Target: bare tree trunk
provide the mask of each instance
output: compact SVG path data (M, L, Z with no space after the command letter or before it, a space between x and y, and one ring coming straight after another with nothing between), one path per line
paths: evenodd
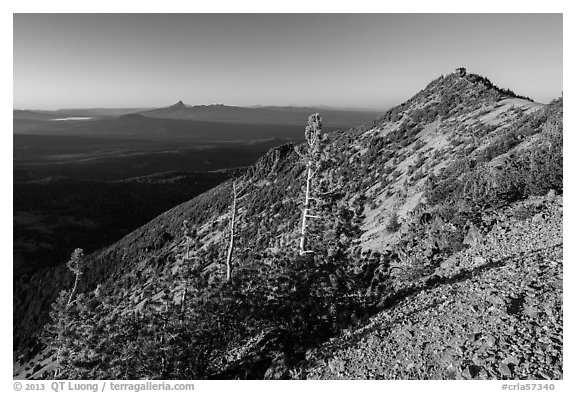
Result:
M231 208L230 231L230 237L227 255L226 263L227 273L226 272L227 281L231 281L231 263L234 245L235 226L236 210L236 205L237 193L236 184L237 183L233 182L233 202Z
M167 366L167 361L166 348L164 347L165 341L166 329L168 318L168 313L169 309L168 305L168 301L166 298L165 303L164 318L164 322L162 328L162 334L160 337L160 349L162 353L161 360L161 377L165 377Z
M185 310L185 305L187 294L188 285L187 282L184 282L184 289L182 294L181 303L181 318L183 318L183 314Z
M190 229L188 220L184 220L183 223L183 231L185 239L185 244L186 250L184 259L188 260L189 258L190 260L190 250L193 237L191 233L191 229Z
M60 359L60 354L62 349L62 345L60 345L57 351L56 358L56 366L54 370L54 380L59 375ZM59 333L59 337L58 339L60 343L62 339L61 335L62 335L60 331Z
M304 207L302 216L301 233L299 249L299 254L302 255L305 253L306 236L307 220L310 204L310 185L312 177L312 172L310 166L308 166L307 175L306 186Z
M77 288L77 287L79 280L79 275L77 274L75 278L74 286L73 287L68 300L67 305L68 306L71 304L73 296L74 295Z
M316 174L314 171L313 173L311 163L308 167L307 172L305 198L302 218L301 231L300 243L299 248L299 254L303 255L307 253L314 253L310 250L305 250L306 246L307 220L309 218L319 218L319 216L309 214L311 209L310 204L312 200L318 200L311 196L312 190L312 180Z

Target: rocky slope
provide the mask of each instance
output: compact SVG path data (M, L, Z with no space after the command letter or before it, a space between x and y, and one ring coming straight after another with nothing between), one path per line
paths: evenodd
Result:
M490 215L497 223L482 241L470 248L451 257L431 276L406 288L406 295L396 300L392 306L374 316L361 326L353 328L310 353L300 375L310 379L562 379L563 368L562 333L563 308L562 299L562 198L552 194L547 198L531 198Z

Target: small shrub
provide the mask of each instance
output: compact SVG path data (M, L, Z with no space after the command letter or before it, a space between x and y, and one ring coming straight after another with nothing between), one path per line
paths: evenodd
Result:
M395 211L391 216L386 226L386 230L391 233L395 233L396 232L400 229L401 225L398 219L398 215Z
M520 205L515 209L513 213L513 217L517 220L522 221L527 219L533 216L535 213L534 209L532 209L523 205Z

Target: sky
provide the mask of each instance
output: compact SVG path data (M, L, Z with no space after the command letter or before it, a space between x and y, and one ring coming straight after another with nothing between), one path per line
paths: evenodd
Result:
M180 100L189 105L220 104L244 106L263 105L324 106L346 108L384 109L400 103L424 88L430 81L463 65L470 72L486 76L496 84L545 103L561 95L563 90L562 59L562 14L14 14L13 47L14 109L40 109L114 107L158 107L170 105Z

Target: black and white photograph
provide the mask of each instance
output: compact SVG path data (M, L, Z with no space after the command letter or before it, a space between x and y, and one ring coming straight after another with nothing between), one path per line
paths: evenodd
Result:
M185 381L221 380L498 380L493 390L524 390L523 380L552 391L564 378L563 193L563 13L458 13L304 13L192 13L138 13L13 13L12 172L12 385L27 388L46 381L68 381L63 391L82 391L76 381L117 381L119 387L122 381L180 381L187 392L195 389Z

